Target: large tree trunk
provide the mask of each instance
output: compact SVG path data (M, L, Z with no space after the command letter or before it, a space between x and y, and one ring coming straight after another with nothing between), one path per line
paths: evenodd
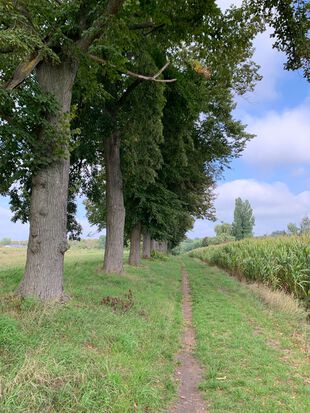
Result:
M150 234L146 229L143 234L143 258L147 259L151 258L151 238Z
M130 245L129 264L132 265L136 266L140 265L140 251L141 231L141 225L142 224L138 223L132 228L130 240Z
M125 211L123 195L123 187L120 157L120 136L119 132L114 132L110 137L105 140L105 155L106 177L106 193L107 211L106 234L106 242L104 260L104 271L108 273L122 273L123 269L123 251L124 237Z
M59 115L48 116L48 120L55 129L55 142L57 142L58 134L61 139L64 156L38 172L32 179L32 185L30 211L30 229L28 245L26 266L23 278L17 292L24 296L32 296L44 300L62 300L64 297L63 278L64 254L67 249L67 209L69 170L70 163L68 146L70 135L70 129L68 121L65 116L70 110L73 83L75 78L77 65L69 61L65 61L59 65L53 65L49 63L41 63L37 69L37 78L40 85L43 90L53 95L59 105ZM43 129L38 138L43 143L46 137ZM51 156L53 149L51 143Z

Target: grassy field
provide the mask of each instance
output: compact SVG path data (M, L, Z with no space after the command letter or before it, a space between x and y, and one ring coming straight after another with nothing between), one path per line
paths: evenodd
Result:
M260 282L276 289L281 289L288 293L294 294L298 298L304 299L310 296L310 235L294 237L293 236L262 238L258 239L254 238L226 244L193 250L190 255L207 261L229 271L234 275L243 277L252 282Z
M77 251L71 250L66 257L65 286L72 300L62 305L43 305L32 300L21 300L13 296L13 292L22 274L22 268L14 252L5 256L6 267L1 264L4 259L0 254L0 413L155 413L166 412L175 394L174 373L175 367L174 356L179 349L181 326L181 264L184 262L190 277L193 303L193 320L197 335L197 355L205 370L201 388L211 413L271 413L285 412L304 413L310 410L310 371L307 335L309 328L301 318L269 307L247 286L230 277L222 271L186 256L172 257L167 260L144 261L142 267L136 269L125 266L125 274L121 276L106 275L98 270L102 261L102 252L98 250ZM118 297L118 301L113 307L108 296Z
M66 259L66 290L72 298L66 305L44 306L31 300L19 300L11 294L23 273L21 267L6 268L0 272L1 293L0 340L0 409L1 413L71 412L111 412L115 413L138 412L160 412L174 394L173 376L174 368L173 356L178 349L181 324L181 313L180 270L179 263L175 261L164 262L158 261L138 269L126 269L124 276L108 276L98 271L102 258L102 252L97 250L84 253L71 251ZM114 308L101 302L105 296L119 297L122 301ZM127 296L130 288L133 296L132 300Z
M304 413L310 411L310 358L309 325L288 313L276 311L266 305L244 284L226 275L223 271L186 257L184 260L189 274L192 291L193 309L193 320L197 336L197 355L205 368L205 377L201 387L210 406L209 410L213 413Z

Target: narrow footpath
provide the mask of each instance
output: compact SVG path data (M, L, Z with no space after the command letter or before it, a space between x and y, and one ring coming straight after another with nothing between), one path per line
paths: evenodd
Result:
M206 413L207 410L201 394L198 389L198 386L202 378L202 369L192 353L196 342L194 330L192 324L192 313L188 275L184 267L182 267L183 316L185 326L182 337L182 348L177 356L178 367L176 373L176 380L178 384L178 395L175 403L171 408L170 413Z

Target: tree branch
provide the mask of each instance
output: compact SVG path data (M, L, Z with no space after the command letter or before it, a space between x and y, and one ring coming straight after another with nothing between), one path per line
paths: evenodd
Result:
M128 87L122 95L118 100L116 104L118 108L122 106L126 100L128 96L132 93L137 86L143 82L142 79L135 79Z
M19 64L16 69L11 79L5 83L3 87L8 90L12 90L22 83L25 79L35 68L42 59L40 51L37 51L37 54L33 55L27 60ZM100 36L100 32L103 27L102 20L99 24L97 21L97 28L95 22L93 30L89 33L90 32L86 32L76 44L84 51L88 51L87 50L94 40ZM118 12L122 5L125 0L109 0L107 5L105 15L114 15ZM18 10L23 14L26 12L23 10ZM61 1L55 1L59 4L61 4Z
M158 79L158 75L159 77L166 68L167 68L170 63L171 62L167 62L160 70L159 72L152 76L148 76L136 73L128 70L126 71L122 71L118 69L115 69L120 73L125 74L132 77L147 81L153 81L163 83L171 83L176 81L176 79ZM107 61L96 56L91 54L87 55L93 60L99 63L103 64L107 64ZM116 67L115 65L111 65L111 66Z
M8 90L12 90L22 83L25 79L34 69L42 59L42 57L40 51L38 51L36 55L33 55L25 62L20 63L17 67L14 73L12 78L3 85L4 89Z
M149 31L145 33L145 37L146 36L160 29L165 26L165 23L162 23L162 24L155 26L150 30Z
M94 22L92 26L88 28L84 34L77 43L78 46L81 50L86 52L94 41L99 38L101 34L101 30L103 29L104 25L102 18ZM111 16L116 15L122 6L125 0L109 0L105 11L104 15Z
M156 26L154 22L146 22L142 23L132 24L128 26L130 30L137 30L151 28L155 28Z

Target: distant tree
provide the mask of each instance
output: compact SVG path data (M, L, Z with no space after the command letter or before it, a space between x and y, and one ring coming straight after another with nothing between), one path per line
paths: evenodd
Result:
M104 249L105 247L106 240L106 236L103 235L99 237L98 248L100 249Z
M232 242L235 241L235 237L232 235L223 233L218 236L214 237L209 237L208 240L208 246L215 245L223 244L228 242Z
M310 234L310 220L308 216L305 216L302 220L300 224L300 233L303 234Z
M216 234L216 236L218 236L222 234L232 235L232 226L231 224L222 222L222 223L215 226L214 230Z
M5 237L1 240L0 241L0 245L9 245L13 242L12 241L10 238L6 237Z
M248 237L253 236L253 227L255 223L255 220L251 206L248 200L242 201L243 200L240 198L235 199L234 221L232 227L232 235L238 240Z
M283 230L275 230L277 231L273 231L271 234L271 236L283 236L288 234Z
M293 223L289 223L287 226L288 234L291 235L298 235L300 230L297 226L297 225Z

